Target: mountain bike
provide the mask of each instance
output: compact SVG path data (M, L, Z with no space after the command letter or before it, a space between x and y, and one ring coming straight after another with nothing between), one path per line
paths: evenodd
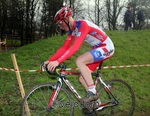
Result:
M97 91L99 95L100 101L101 102L97 104L94 100L89 104L80 103L81 97L69 81L66 76L70 74L71 73L66 71L66 65L62 65L55 69L54 73L54 76L57 76L57 82L55 83L51 83L51 82L38 85L37 85L30 90L28 94L24 97L21 108L21 116L69 116L73 116L77 113L73 111L78 107L84 116L109 116L107 115L116 116L130 116L133 114L135 106L135 97L134 93L132 89L128 83L122 80L118 79L113 79L107 82L103 81L101 76L100 75L102 64L101 62L97 70L92 75L93 79L95 76L95 80L94 80ZM87 107L87 104L91 109L92 107L92 111L88 112L89 111ZM26 108L27 104L29 109L27 112ZM47 72L52 75L52 73L48 71Z

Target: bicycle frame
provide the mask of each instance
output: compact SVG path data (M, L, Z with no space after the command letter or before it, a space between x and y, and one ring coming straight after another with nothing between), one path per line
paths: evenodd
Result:
M81 97L75 89L71 84L66 78L67 72L64 70L63 70L60 75L57 79L58 80L56 84L56 85L53 86L54 90L52 94L48 103L48 106L47 111L50 111L52 106L53 106L53 104L57 97L59 93L63 83L67 84L66 85L70 90L76 97L78 101L82 98ZM110 86L105 83L100 76L101 66L102 65L101 63L98 69L97 73L93 73L92 76L93 74L96 78L95 79L95 83L96 87L99 81L104 87L105 92L106 92L111 100L112 97L114 101L112 102L113 101L109 101L105 103L100 104L96 110L96 111L101 110L105 108L114 106L119 104L119 103L113 95L110 90Z

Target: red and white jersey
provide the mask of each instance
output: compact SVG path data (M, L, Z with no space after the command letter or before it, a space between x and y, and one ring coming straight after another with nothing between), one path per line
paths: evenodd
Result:
M78 38L82 37L81 34L85 36L84 39L84 41L91 45L92 47L96 46L94 47L98 46L106 40L107 36L98 26L91 22L86 20L82 20L80 21L76 21L76 28L73 32L72 30L70 34L73 36L80 37Z
M60 63L72 56L80 47L83 42L84 41L88 43L88 44L92 46L92 48L96 48L104 44L111 43L111 40L109 38L98 26L91 22L86 20L79 20L74 22L75 28L74 30L69 31L68 35L66 39L66 40L63 45L53 56L49 58L49 61L57 60ZM109 39L109 41L105 41L108 39Z

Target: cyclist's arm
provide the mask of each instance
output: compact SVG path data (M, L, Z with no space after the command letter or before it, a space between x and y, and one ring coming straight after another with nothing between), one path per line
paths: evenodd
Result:
M57 59L61 56L62 56L65 51L66 53L66 51L70 46L73 40L73 37L70 35L69 34L63 45L59 48L55 54L48 59L48 61L53 61Z
M82 26L78 31L78 35L77 35L73 44L62 56L57 59L58 62L60 63L72 56L79 48L84 40L84 39L89 31L88 25L84 22L83 21Z

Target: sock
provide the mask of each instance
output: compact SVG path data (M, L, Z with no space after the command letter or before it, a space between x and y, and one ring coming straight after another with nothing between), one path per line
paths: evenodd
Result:
M92 92L92 93L96 94L96 92L95 85L93 84L88 86L88 91Z

